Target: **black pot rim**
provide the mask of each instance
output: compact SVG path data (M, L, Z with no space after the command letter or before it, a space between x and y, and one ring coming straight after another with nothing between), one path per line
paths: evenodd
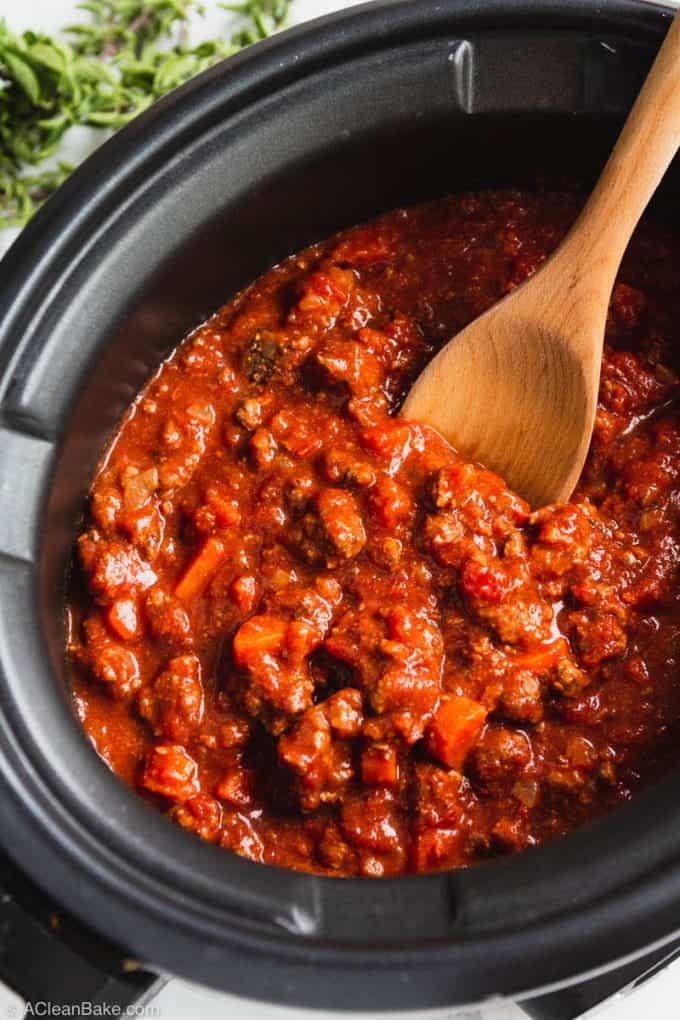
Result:
M680 906L680 824L667 809L678 781L673 777L589 829L513 859L468 871L390 880L343 880L295 874L241 860L184 835L147 809L111 776L101 776L137 831L120 832L92 815L90 803L71 794L32 739L23 710L0 675L0 843L25 870L82 919L163 970L282 1002L393 1009L459 1003L553 987L674 938ZM123 210L130 195L177 150L227 116L304 76L358 54L437 33L551 28L644 34L652 42L660 39L671 9L627 0L549 2L478 0L454 9L436 0L383 0L319 19L264 42L204 74L154 106L89 159L24 231L0 265L0 399L8 399L39 325L36 312L67 281L69 265L109 217ZM50 444L58 438L8 410L3 424ZM351 976L365 971L375 997L353 994ZM73 720L68 740L82 742L78 753L86 770L92 757ZM24 579L37 615L40 601L37 578L26 568ZM163 844L169 857L158 872L148 847ZM338 1004L329 982L347 982L347 1001ZM414 975L429 982L428 996L411 987ZM223 960L231 967L229 978L217 975ZM35 493L37 519L45 490ZM655 833L652 849L645 828ZM0 588L0 599L13 593Z

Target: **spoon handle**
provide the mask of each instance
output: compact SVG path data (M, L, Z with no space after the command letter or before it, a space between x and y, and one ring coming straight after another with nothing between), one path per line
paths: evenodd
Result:
M602 301L605 310L621 260L634 229L680 145L680 12L674 18L658 54L598 182L587 203L559 251L556 261L563 264L563 258L577 270L569 282L570 289L579 289L582 284L590 301ZM594 283L603 289L601 293L593 294Z

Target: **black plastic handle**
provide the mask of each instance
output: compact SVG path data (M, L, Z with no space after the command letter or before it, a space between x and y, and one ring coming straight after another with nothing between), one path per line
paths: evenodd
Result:
M71 1007L84 1002L116 1007L122 1014L128 1006L141 1005L153 998L165 984L165 980L141 968L123 952L82 927L28 882L10 861L0 855L0 980L34 1007L39 1003Z

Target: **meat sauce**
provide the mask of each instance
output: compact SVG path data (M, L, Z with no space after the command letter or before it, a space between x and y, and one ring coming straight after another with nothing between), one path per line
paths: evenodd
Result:
M673 353L680 339L680 242L650 224L641 226L629 249L611 300L596 427L587 464L572 502L533 510L496 475L458 456L434 431L394 416L412 380L442 343L536 270L573 221L582 201L572 194L486 192L396 211L332 238L273 268L190 336L161 367L126 415L94 479L66 604L76 710L91 741L111 769L183 828L255 861L334 875L382 876L463 866L550 840L611 809L678 760L680 435Z

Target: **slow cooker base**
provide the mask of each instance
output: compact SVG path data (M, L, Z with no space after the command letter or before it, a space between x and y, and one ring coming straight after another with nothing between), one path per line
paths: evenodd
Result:
M4 983L23 1000L35 1016L48 1002L53 1007L77 1007L84 1003L122 1014L128 1007L140 1007L152 1002L168 980L144 969L121 949L112 945L78 922L32 884L9 859L0 853L0 987ZM575 1020L613 997L633 991L680 957L679 942L603 975L549 994L516 1003L531 1020Z

